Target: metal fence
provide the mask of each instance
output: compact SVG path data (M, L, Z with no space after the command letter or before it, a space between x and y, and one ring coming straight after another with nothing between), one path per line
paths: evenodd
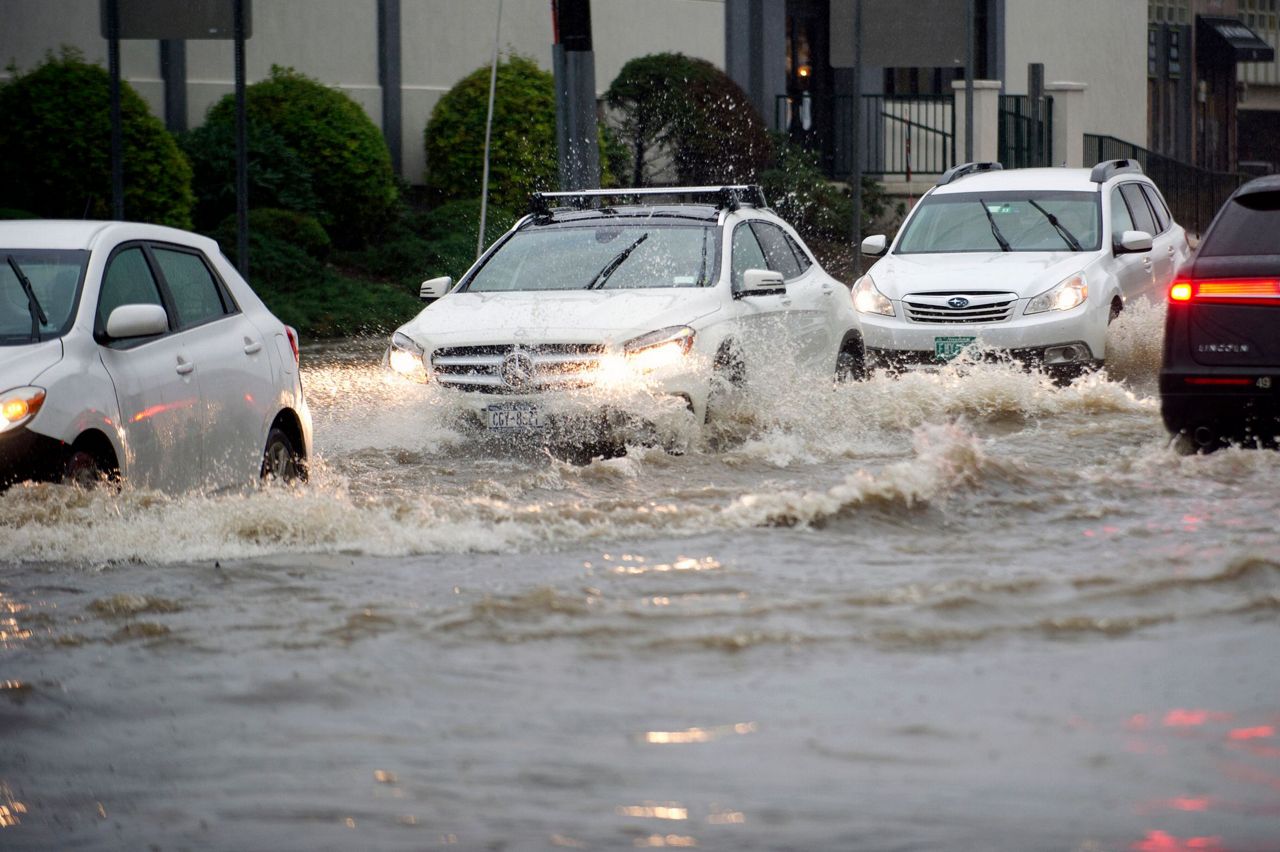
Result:
M1049 97L1033 99L1025 95L1000 95L999 100L998 127L998 154L1000 163L1007 168L1017 168L1053 165L1052 134L1053 99Z
M1185 163L1109 136L1084 134L1084 161L1086 165L1113 159L1134 159L1140 163L1144 171L1158 186L1167 200L1176 221L1192 233L1201 234L1208 226L1219 208L1227 199L1250 176L1238 173L1214 172Z
M822 151L824 165L830 177L845 180L853 171L853 134L855 115L855 100L859 100L863 134L863 174L911 177L918 174L940 174L955 164L955 100L953 95L892 96L869 94L856 99L852 96L837 96L817 101L785 96L777 97L773 127L809 148Z

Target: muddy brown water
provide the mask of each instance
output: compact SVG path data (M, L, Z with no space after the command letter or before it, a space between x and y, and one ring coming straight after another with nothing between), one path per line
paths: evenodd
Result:
M780 372L701 427L668 411L659 446L633 445L625 457L574 466L534 447L475 440L434 390L387 380L369 343L308 351L304 376L315 416L319 462L309 485L232 494L92 493L25 485L0 496L0 849L601 849L669 847L738 850L1280 850L1280 453L1231 450L1200 458L1175 455L1161 430L1155 390L1160 314L1137 309L1113 327L1110 371L1062 387L1004 364L976 364L837 387Z

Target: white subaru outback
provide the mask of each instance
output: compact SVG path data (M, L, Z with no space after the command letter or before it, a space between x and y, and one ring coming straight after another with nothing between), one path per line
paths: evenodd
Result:
M1106 329L1127 303L1144 296L1158 305L1177 268L1191 255L1184 229L1174 222L1160 192L1134 160L1114 160L1089 169L1042 168L1003 171L999 163L970 163L951 168L915 206L890 247L883 235L867 237L861 247L863 254L881 257L854 286L854 302L861 321L867 367L944 363L974 344L1010 352L1016 357L1064 376L1101 365L1106 357Z
M604 190L534 195L532 212L492 245L456 285L447 277L423 282L421 294L428 306L393 334L384 362L392 371L446 388L476 427L496 433L576 431L608 417L611 405L628 392L642 393L640 404L662 401L703 421L716 375L738 385L766 362L808 367L828 378L851 367L850 359L861 350L849 288L823 271L795 231L768 209L758 186Z

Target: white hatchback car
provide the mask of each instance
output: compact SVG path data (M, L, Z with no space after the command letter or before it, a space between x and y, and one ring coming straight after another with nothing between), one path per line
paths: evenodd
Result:
M945 362L975 343L1001 350L1065 376L1102 364L1106 358L1106 327L1129 302L1142 296L1159 305L1176 270L1192 253L1183 228L1174 222L1160 192L1134 160L1115 160L1087 169L1061 168L1002 170L999 163L969 163L951 169L915 206L890 247L884 236L867 237L861 247L864 254L881 257L854 286L854 299L861 323L868 367Z
M834 376L861 347L848 287L824 272L795 231L767 208L759 187L735 186L547 193L534 196L534 210L491 246L455 286L449 277L424 282L421 296L431 304L394 333L385 361L391 369L456 392L454 400L488 432L541 432L552 435L576 417L590 422L607 408L611 389L634 387L677 401L702 422L716 377L740 385L765 361L812 367L819 375Z
M33 220L0 223L0 488L28 478L86 483L121 476L137 485L168 490L228 487L264 477L303 478L311 448L311 420L300 383L296 333L271 314L210 239L176 229L137 223Z

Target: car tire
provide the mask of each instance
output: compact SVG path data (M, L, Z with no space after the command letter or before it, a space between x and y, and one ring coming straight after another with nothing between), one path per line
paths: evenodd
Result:
M288 483L305 481L307 477L305 461L287 432L277 426L272 428L269 432L264 450L260 476L264 482L277 481Z
M85 489L93 488L105 482L110 478L108 472L103 466L98 457L82 448L74 448L64 463L61 483Z
M847 342L837 355L836 366L836 381L839 383L863 381L869 376L865 361L865 355L861 344Z

